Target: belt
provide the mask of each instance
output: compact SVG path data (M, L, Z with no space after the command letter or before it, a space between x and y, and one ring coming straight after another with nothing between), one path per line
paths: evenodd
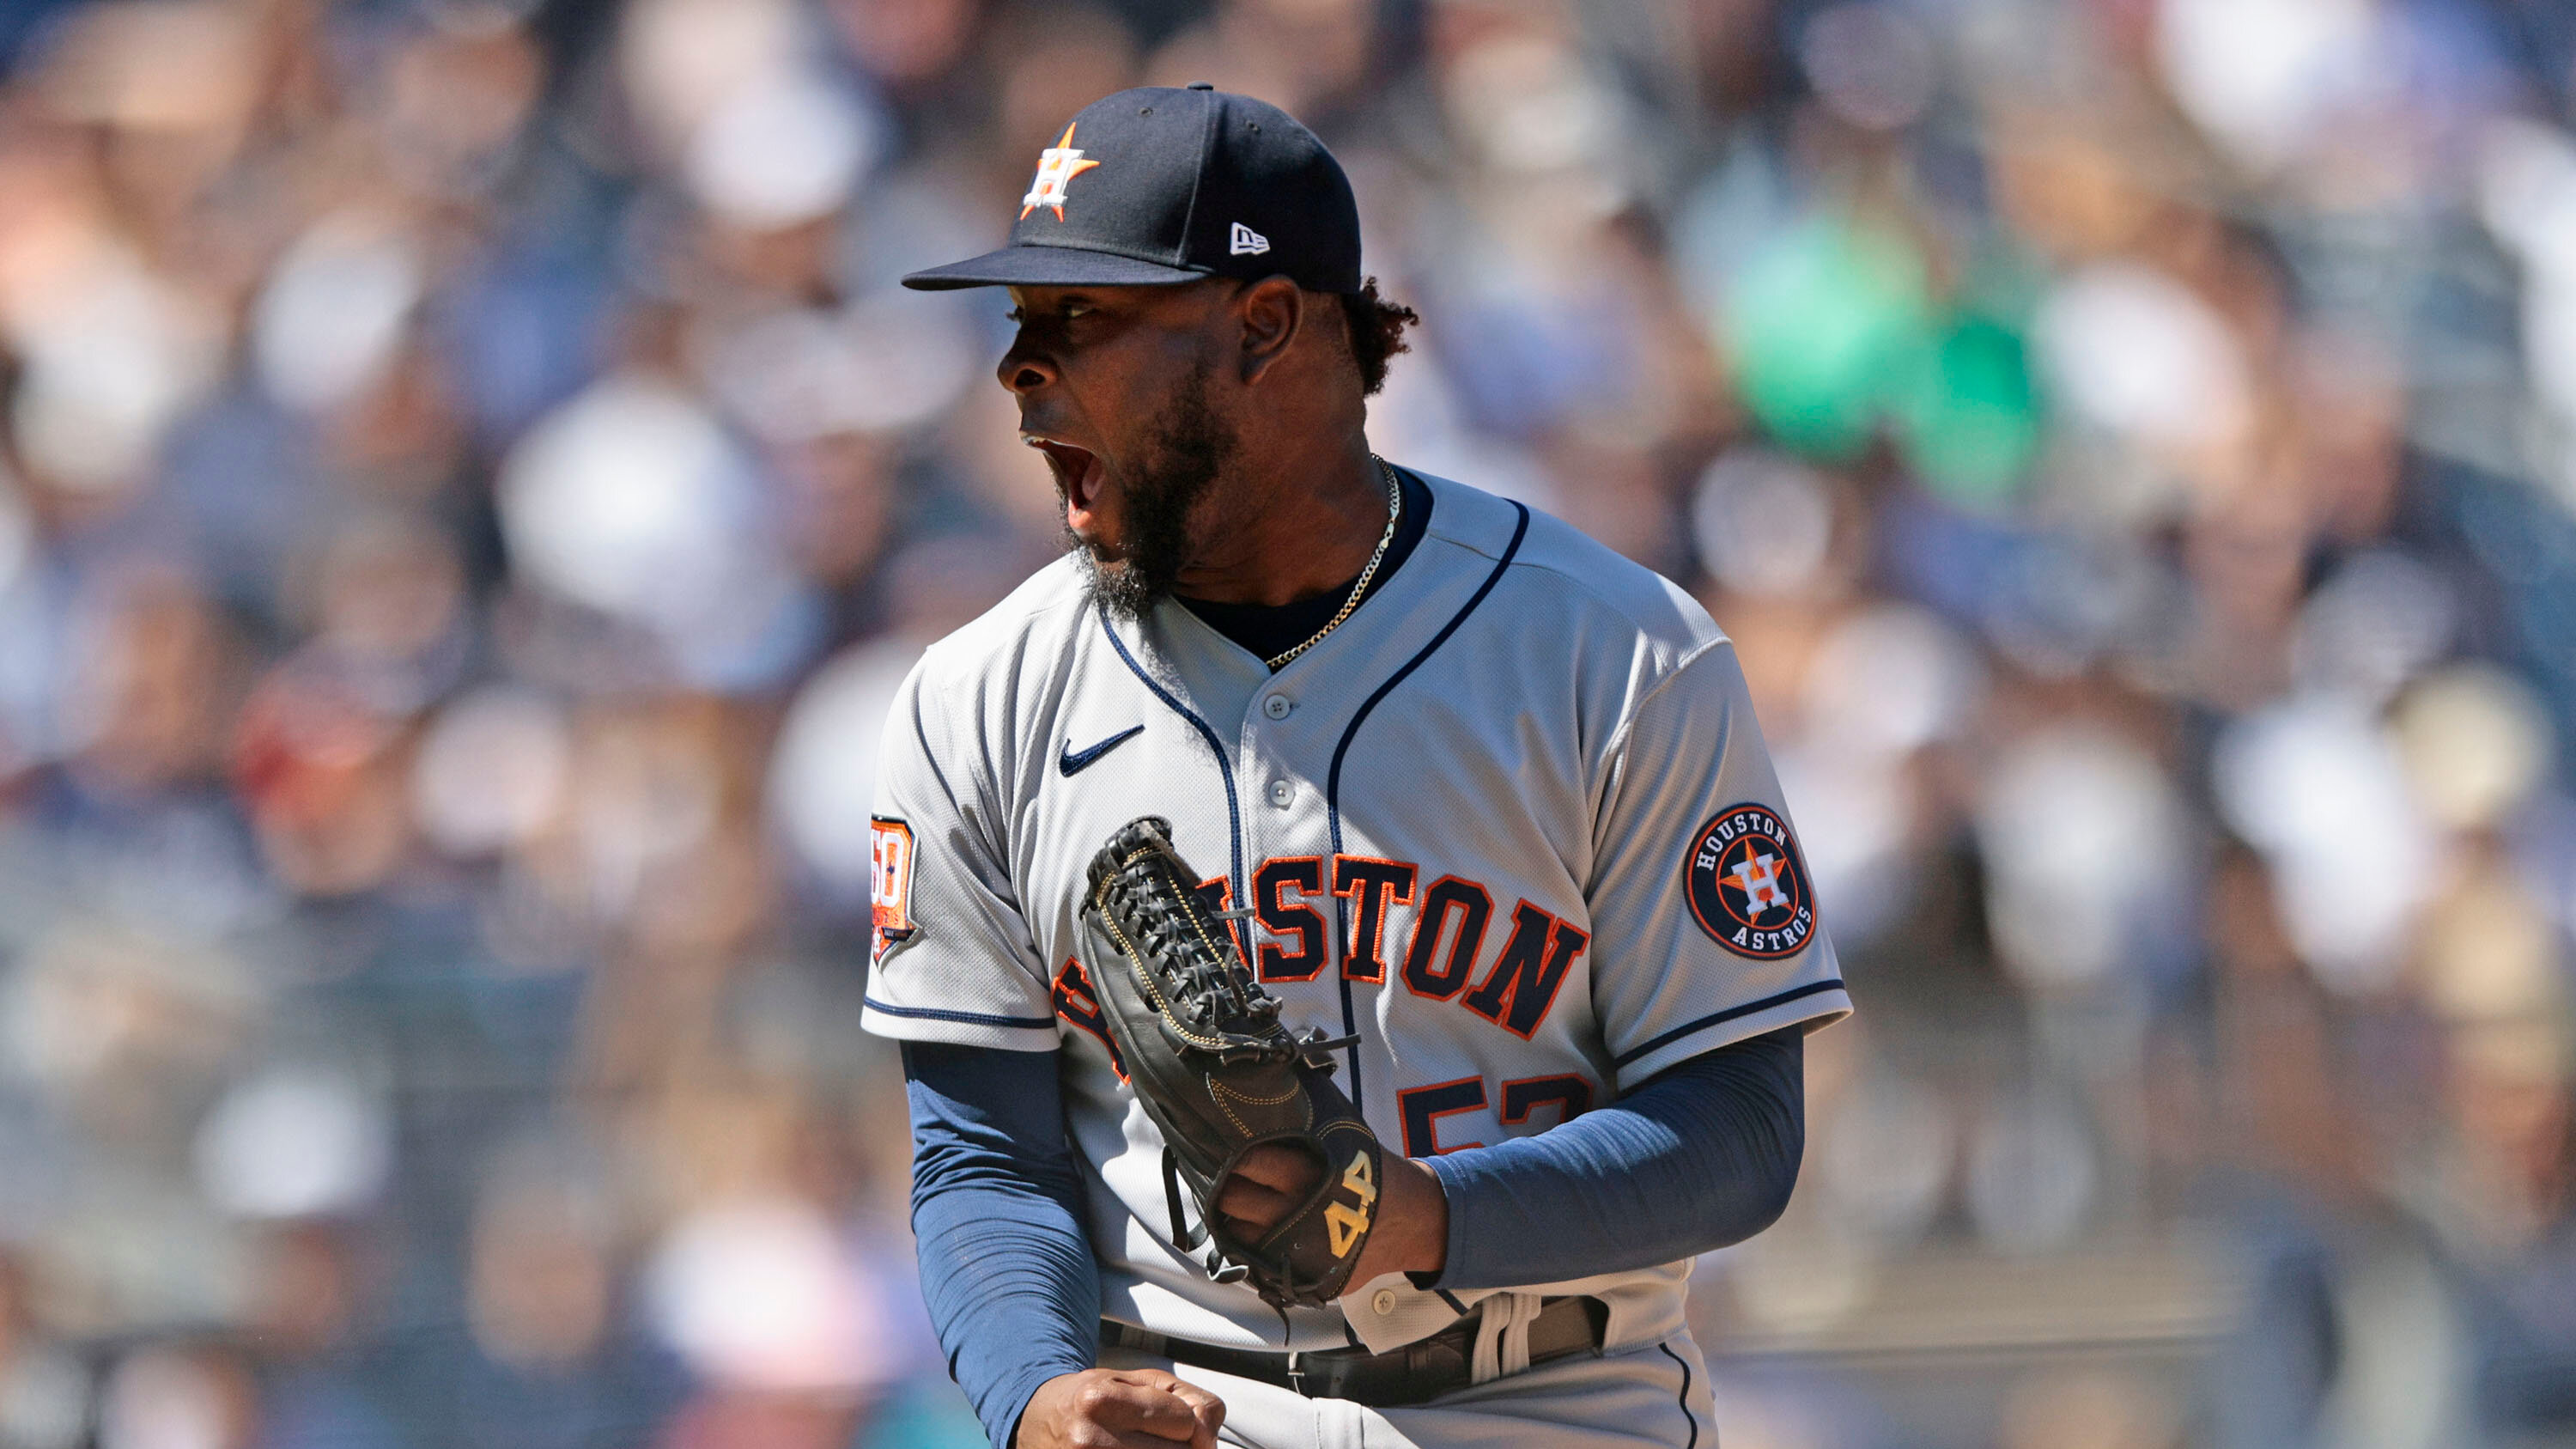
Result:
M1356 1348L1284 1353L1233 1348L1174 1337L1105 1319L1100 1328L1104 1343L1235 1376L1269 1383L1310 1397L1342 1399L1377 1408L1416 1405L1472 1384L1475 1343L1482 1315L1470 1315L1432 1335L1381 1355ZM1588 1296L1544 1298L1540 1311L1528 1324L1530 1366L1582 1354L1599 1355L1605 1342L1608 1308L1600 1299Z

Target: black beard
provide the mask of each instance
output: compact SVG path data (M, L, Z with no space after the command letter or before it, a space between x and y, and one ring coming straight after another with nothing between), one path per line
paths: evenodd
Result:
M1158 416L1148 437L1147 460L1122 489L1120 566L1105 569L1086 546L1067 529L1068 548L1082 561L1093 597L1112 614L1138 622L1171 592L1192 551L1191 518L1235 453L1238 442L1208 404L1204 372L1193 371Z

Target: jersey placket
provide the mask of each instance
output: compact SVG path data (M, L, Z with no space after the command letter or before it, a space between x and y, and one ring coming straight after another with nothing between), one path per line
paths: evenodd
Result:
M1373 1028L1378 1013L1362 993L1380 987L1347 977L1353 915L1335 877L1346 842L1336 841L1332 770L1336 756L1349 742L1359 710L1422 643L1406 636L1406 626L1427 613L1444 619L1454 606L1441 597L1449 592L1417 573L1418 559L1393 578L1336 633L1274 675L1249 701L1238 727L1238 770L1257 804L1246 812L1244 849L1256 917L1245 941L1267 985L1287 1003L1297 1024L1360 1039L1340 1054L1344 1089L1365 1113L1378 1105L1371 1078L1386 1062L1387 1045ZM1262 949L1275 936L1263 919L1307 924L1318 936L1315 959L1282 978L1288 962Z
M1324 648L1319 646L1258 689L1243 711L1237 730L1237 765L1255 803L1244 820L1248 905L1258 912L1244 938L1263 983L1283 999L1297 1028L1321 1027L1334 1036L1347 1032L1338 998L1341 947L1333 907L1328 821L1320 759L1330 753L1338 722L1328 700L1305 699L1300 685L1327 683L1320 671L1306 668Z

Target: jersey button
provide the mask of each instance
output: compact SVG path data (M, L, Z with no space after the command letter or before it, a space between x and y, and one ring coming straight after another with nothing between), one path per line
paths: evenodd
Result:
M1381 1289L1373 1296L1372 1307L1379 1316L1391 1315L1397 1307L1397 1296L1392 1289Z
M1280 808L1286 808L1294 800L1295 786L1287 779L1275 779L1268 785L1268 797L1273 805Z
M1274 721L1284 719L1290 715L1294 708L1293 702L1283 695L1273 694L1265 699L1262 706L1263 712L1268 718Z

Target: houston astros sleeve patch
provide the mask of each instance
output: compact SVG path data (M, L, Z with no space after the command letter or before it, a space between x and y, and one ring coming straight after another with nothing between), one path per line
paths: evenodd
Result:
M1713 940L1738 955L1761 960L1781 959L1802 950L1815 935L1816 911L1808 874L1787 823L1771 808L1751 802L1730 806L1707 821L1693 836L1683 866L1686 895L1692 915Z

